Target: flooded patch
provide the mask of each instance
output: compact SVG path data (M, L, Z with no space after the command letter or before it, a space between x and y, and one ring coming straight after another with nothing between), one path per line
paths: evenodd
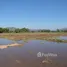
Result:
M10 40L2 38L0 38L0 49L4 49L10 47L19 46L23 45L23 43L22 45L23 41L18 41Z
M6 44L5 45L11 44L16 42L14 41L3 38L0 38L0 44L2 45Z
M10 43L7 45L4 44L0 45L0 48L5 49L4 50L0 50L0 67L67 67L67 43L60 43L54 42L50 42L43 40L29 40L29 41L25 43L21 40L19 41L15 41L15 42L10 44ZM44 54L49 54L47 53L57 54L57 56L55 57L52 55L48 57L49 56L44 56ZM40 55L42 56L40 57L38 57L37 54L38 52L45 53ZM8 48L6 49L3 48ZM15 47L16 46L18 47ZM20 46L22 47L19 47Z
M67 36L60 36L59 39L66 40L67 40Z

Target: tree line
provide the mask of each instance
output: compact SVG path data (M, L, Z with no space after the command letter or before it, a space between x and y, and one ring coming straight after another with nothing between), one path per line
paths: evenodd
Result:
M0 33L17 33L26 32L30 32L28 28L20 28L22 29L16 28L0 28Z
M47 29L35 30L31 30L27 28L20 28L22 29L18 28L12 28L14 27L10 28L1 28L0 26L0 33L17 33L30 32L34 32L32 33L37 32L67 32L67 29L63 30L58 29L56 30L52 30L54 31Z

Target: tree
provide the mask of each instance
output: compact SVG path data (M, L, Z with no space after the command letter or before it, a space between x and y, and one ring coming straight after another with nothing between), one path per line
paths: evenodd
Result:
M9 29L7 28L3 28L3 32L6 33L10 32L9 31Z
M29 32L29 29L27 28L23 28L19 30L22 32Z
M18 29L15 29L15 33L19 33L20 31L19 27Z
M49 32L51 31L47 29L43 30L45 29L41 30L38 30L38 32Z
M0 33L3 33L3 28L0 28Z
M57 28L57 32L60 32L59 28L58 30Z

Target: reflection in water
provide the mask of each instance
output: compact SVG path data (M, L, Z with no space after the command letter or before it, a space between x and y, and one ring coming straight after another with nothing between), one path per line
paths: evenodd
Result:
M0 43L1 45L5 45L15 43L15 41L9 40L4 38L0 38Z
M3 44L1 41L0 44L2 43L2 45L0 45L0 49L4 49L5 50L0 50L0 67L67 67L67 43L62 43L50 42L42 40L30 40L26 43L22 43L24 42L20 40L21 41L16 41L16 43L12 43L10 44L7 40L8 45L3 45ZM56 57L43 57L45 56L41 57L37 57L37 53L40 52L41 52L45 54L51 53L59 55ZM14 47L17 46L19 47ZM4 40L3 41L4 43ZM9 48L10 47L12 48ZM20 47L22 48L19 48ZM6 48L8 49L5 49Z
M67 36L60 36L59 39L66 40L67 40Z

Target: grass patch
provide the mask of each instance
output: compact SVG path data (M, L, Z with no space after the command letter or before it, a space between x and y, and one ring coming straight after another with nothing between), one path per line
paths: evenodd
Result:
M49 41L62 42L67 42L67 40L61 40L56 37L63 36L67 36L67 33L61 33L63 32L59 33L2 33L0 34L0 38L5 38L13 40L24 40L24 42L27 42L29 40L45 40Z

